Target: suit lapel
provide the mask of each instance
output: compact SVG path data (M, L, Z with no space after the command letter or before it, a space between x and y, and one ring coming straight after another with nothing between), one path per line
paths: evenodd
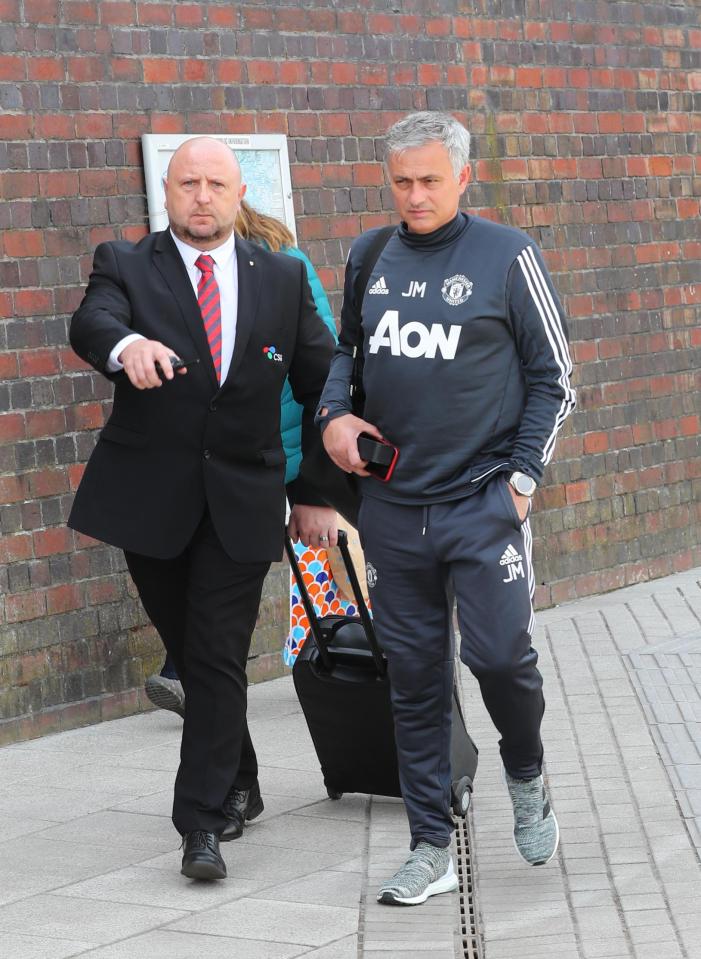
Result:
M154 247L153 263L171 290L194 344L196 352L214 387L219 388L217 378L198 303L187 271L168 229L159 234Z
M232 359L225 383L233 382L246 350L255 321L262 281L261 272L257 255L257 248L252 244L236 236L235 240L237 257L238 299L235 343Z

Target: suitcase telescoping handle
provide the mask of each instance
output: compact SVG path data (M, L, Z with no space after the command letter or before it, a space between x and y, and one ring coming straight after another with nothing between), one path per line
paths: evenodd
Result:
M296 581L299 589L301 598L310 626L310 631L325 669L330 671L333 665L322 636L321 630L315 610L308 593L289 535L286 531L285 538L285 549Z
M358 579L348 548L347 534L342 530L338 530L338 543L354 596L360 617L376 667L380 676L386 675L386 662L378 643L371 618L364 600ZM302 601L310 626L311 634L317 648L324 668L330 671L333 666L313 604L309 596L289 535L285 534L285 549L296 581L298 585Z

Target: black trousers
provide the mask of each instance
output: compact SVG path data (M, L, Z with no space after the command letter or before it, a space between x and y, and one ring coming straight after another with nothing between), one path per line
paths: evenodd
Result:
M196 829L219 832L226 823L221 806L231 786L246 788L255 782L258 770L256 756L246 722L247 696L246 664L263 586L270 563L237 564L225 553L207 511L186 550L176 558L161 560L125 551L126 562L144 607L175 664L186 695L186 707L181 746L181 759L174 790L173 823L181 835Z
M452 606L455 597L461 637L460 657L479 681L483 700L500 735L501 758L508 773L518 778L530 778L540 773L543 751L539 730L544 709L541 677L530 638L534 627L530 528L528 522L521 524L504 478L498 477L476 493L462 500L423 507L397 505L365 496L361 506L359 528L368 567L368 583L377 633L388 659L401 785L412 834L412 849L422 839L440 847L448 845L453 826L450 811L450 746L453 667Z

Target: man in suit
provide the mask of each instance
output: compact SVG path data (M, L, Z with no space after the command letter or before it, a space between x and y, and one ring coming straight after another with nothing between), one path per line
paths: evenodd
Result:
M85 297L72 319L69 339L76 353L115 382L113 410L85 470L69 520L70 527L122 549L144 607L176 665L187 696L180 765L174 790L173 823L183 837L183 874L191 878L218 879L227 876L218 841L240 837L244 823L262 812L256 757L246 723L246 662L266 572L282 553L285 512L285 456L279 430L281 388L287 375L304 412L302 449L308 453L319 440L312 419L329 366L334 342L315 310L302 261L270 253L235 236L232 229L245 188L235 155L223 142L204 137L187 140L172 156L164 184L170 228L134 243L115 241L99 245ZM335 514L299 479L287 489L293 502L289 533L314 546L335 540ZM174 372L174 360L186 363Z

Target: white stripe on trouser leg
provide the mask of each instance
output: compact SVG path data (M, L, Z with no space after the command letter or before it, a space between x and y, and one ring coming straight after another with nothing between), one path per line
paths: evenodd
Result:
M532 536L529 519L527 517L522 526L525 558L528 575L528 581L530 600L530 615L528 629L528 633L532 638L535 628L536 622L533 604L533 600L535 592L535 578L532 563Z

